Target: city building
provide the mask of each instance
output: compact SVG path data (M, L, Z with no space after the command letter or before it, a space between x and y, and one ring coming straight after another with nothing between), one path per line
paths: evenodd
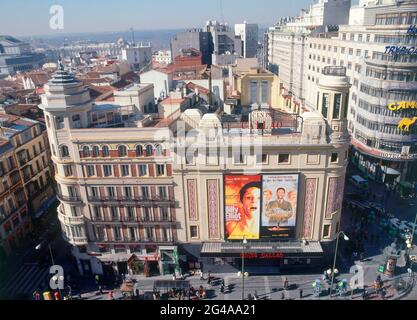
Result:
M235 35L235 32L227 24L216 21L207 21L205 28L206 32L210 32L213 45L213 49L212 60L213 64L220 65L234 64L237 58L242 57L242 41L240 36Z
M169 92L174 88L173 79L173 71L162 68L148 71L140 74L140 82L143 84L152 84L154 87L154 94L157 99L163 99L169 96Z
M152 114L157 115L158 113L157 107L155 102L154 89L153 84L133 84L119 90L114 91L114 104L122 106L127 106L134 105L137 113Z
M329 65L346 67L352 88L350 98L348 118L352 141L352 160L366 176L377 181L387 183L403 180L412 182L417 180L417 126L411 126L409 131L400 129L399 125L403 118L412 118L417 115L414 109L394 111L389 106L404 101L413 104L417 99L417 55L405 52L396 54L389 51L393 46L412 48L417 44L415 35L407 33L410 27L416 24L417 9L415 1L404 1L400 3L392 0L385 0L378 3L371 1L361 1L351 9L349 24L339 26L338 32L317 32L309 36L305 46L303 95L306 105L311 107L316 103L318 87L317 82L322 69Z
M160 50L156 52L155 52L152 57L153 61L161 65L167 65L171 63L172 61L172 55L170 50Z
M176 266L177 219L174 198L172 168L169 149L165 142L169 140L169 119L158 119L140 112L134 105L122 106L111 104L96 105L91 100L88 88L61 67L46 86L40 107L44 110L53 161L56 168L55 179L57 183L60 203L58 210L58 217L61 223L64 238L72 247L72 252L78 263L79 271L83 274L112 274L113 272L150 275L159 274L173 274Z
M172 60L179 55L181 55L181 51L184 49L196 49L200 51L201 55L201 64L211 65L212 61L213 46L213 42L211 37L211 33L207 32L202 29L190 29L183 32L177 34L171 41L171 54Z
M242 42L242 47L241 51L244 58L256 58L258 50L259 30L257 24L251 24L246 22L239 24L235 24L235 35L239 36Z
M152 61L152 48L150 42L148 45L144 45L141 43L140 45L136 45L131 46L129 45L122 49L121 56L121 61L127 61L133 70L139 71L146 67L150 65Z
M204 114L196 109L186 110L181 116L184 126L176 134L176 147L173 156L173 172L179 224L184 227L178 229L178 240L186 257L181 268L192 268L197 265L213 272L236 272L241 269L243 238L249 242L244 246L245 268L251 268L251 273L256 272L253 267L268 266L268 271L275 272L280 269L320 265L328 243L334 240L340 225L343 192L348 159L349 137L347 129L347 104L350 85L344 69L330 67L324 69L319 82L320 89L317 111L304 113L300 116L264 106L255 108L242 104L241 111L233 116L212 113ZM282 212L272 208L280 208L286 212L287 216Z
M44 62L45 58L44 54L38 53L32 52L32 51L28 43L25 43L11 36L4 35L0 37L0 78L10 75L16 74L17 72L28 71L35 69L41 68Z
M38 222L41 217L55 200L55 195L52 178L53 167L51 167L47 135L40 122L26 118L8 114L0 114L1 161L0 166L2 173L0 216L0 236L1 240L0 251L7 255L26 240L33 224Z
M270 28L267 34L268 42L267 48L268 52L268 69L274 73L278 74L283 84L284 94L289 98L287 107L291 109L300 109L304 102L303 90L305 62L304 58L306 50L305 46L308 35L315 29L320 27L327 28L331 30L342 24L347 24L349 20L350 0L336 0L332 1L324 0L321 0L311 5L309 10L302 10L299 16L294 18L282 18L276 26Z
M9 140L2 137L0 140L0 167L2 180L0 198L0 259L5 259L11 252L17 248L24 237L28 235L31 229L31 221L27 205L27 200L17 165L13 144Z
M237 92L237 101L233 101L235 106L269 106L275 109L281 109L282 105L280 92L281 88L281 82L277 75L276 75L271 72L257 68L256 64L257 60L253 59L255 66L250 65L239 64L230 71L231 80L228 80L232 85L228 92ZM231 99L227 100L231 103Z

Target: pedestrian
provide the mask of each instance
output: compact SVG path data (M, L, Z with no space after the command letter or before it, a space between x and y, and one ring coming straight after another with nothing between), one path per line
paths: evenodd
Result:
M288 278L285 278L284 285L284 290L288 290L289 283Z
M303 297L303 291L301 288L299 291L299 296L301 300Z
M41 300L40 295L41 294L37 291L34 291L33 296L35 300Z
M55 300L60 300L60 295L58 291L56 291L55 290L54 295Z
M102 287L100 284L99 286L99 291L102 296L103 293Z
M281 295L281 300L285 300L285 295L283 291Z
M110 300L114 300L114 296L113 291L109 291L109 298Z

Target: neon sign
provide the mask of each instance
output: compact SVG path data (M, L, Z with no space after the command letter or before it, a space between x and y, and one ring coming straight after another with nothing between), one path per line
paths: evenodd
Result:
M280 252L275 252L277 253L246 253L239 255L243 258L248 259L280 259L284 258L284 253Z

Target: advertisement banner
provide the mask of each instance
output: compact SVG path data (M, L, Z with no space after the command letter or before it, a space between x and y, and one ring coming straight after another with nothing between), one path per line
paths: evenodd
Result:
M224 177L225 199L225 235L227 240L242 240L245 236L247 240L259 240L260 234L260 229L261 195L262 182L261 181L261 176L257 175L250 175L246 176L242 175L227 175Z
M299 175L297 174L282 174L278 175L263 175L262 180L262 209L261 220L260 237L271 240L276 239L295 238L298 195Z

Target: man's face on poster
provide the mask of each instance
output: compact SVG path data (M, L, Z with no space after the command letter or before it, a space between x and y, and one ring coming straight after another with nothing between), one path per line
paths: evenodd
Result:
M277 192L277 199L280 200L284 200L285 196L285 191L282 189L278 189Z
M266 201L270 201L272 197L272 192L269 190L265 191L264 190L263 194Z
M245 213L248 214L252 215L254 213L258 210L258 206L260 202L260 189L255 187L252 187L247 190L244 195L243 198L242 202Z

